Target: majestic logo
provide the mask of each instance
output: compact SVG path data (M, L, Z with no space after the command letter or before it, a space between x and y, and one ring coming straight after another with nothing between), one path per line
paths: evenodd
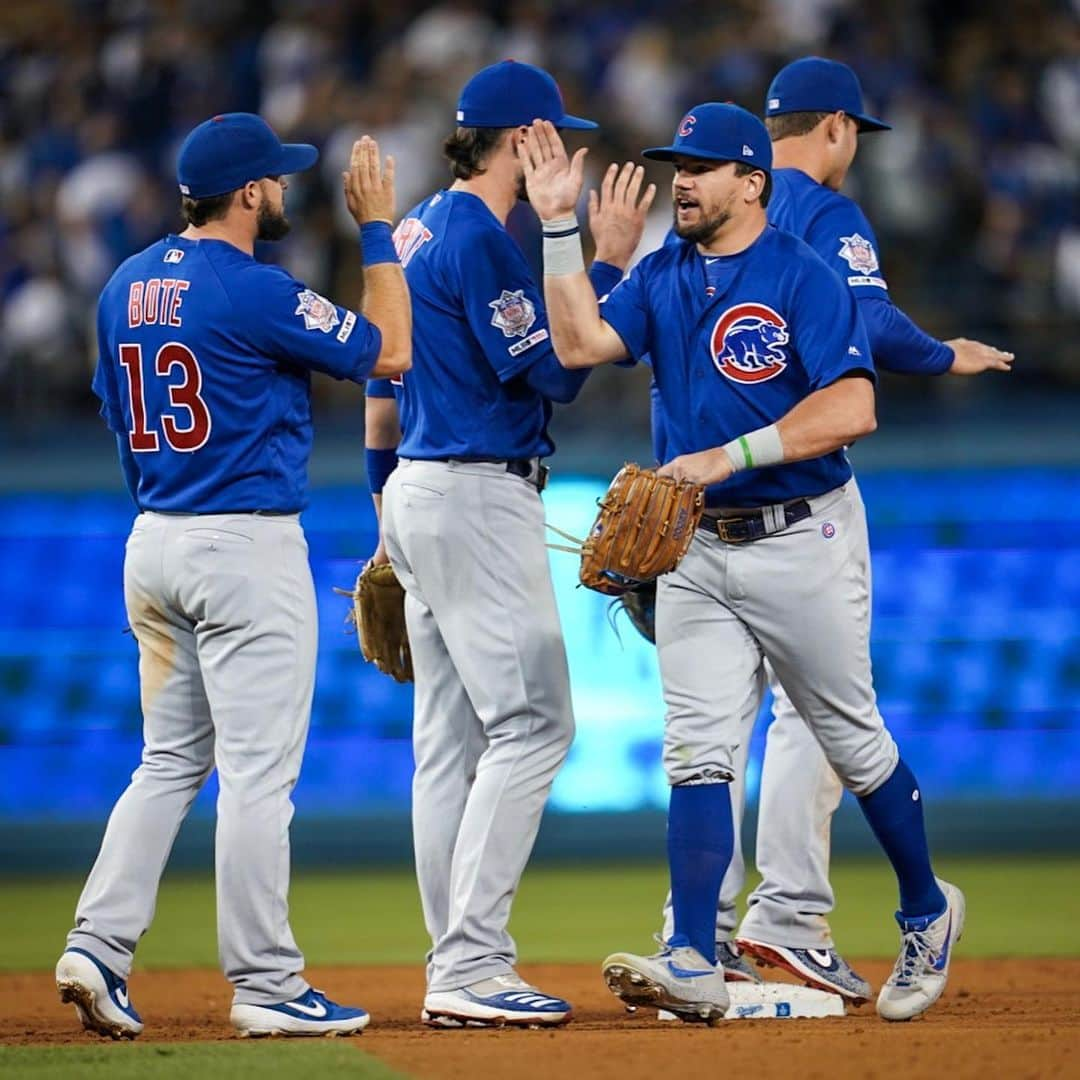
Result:
M681 122L677 132L678 136L684 138L688 138L692 133L697 121L696 116L688 112Z
M503 289L499 298L488 303L494 313L490 323L501 330L506 337L524 337L536 320L535 306L524 294L524 289L510 291Z
M398 257L403 268L407 267L408 263L420 248L434 237L432 233L418 218L408 218L399 223L393 234L393 239Z
M838 253L840 257L844 259L852 270L865 275L876 271L879 267L879 262L873 244L856 232L849 236L840 238L842 243Z
M294 314L303 316L306 330L319 330L324 333L328 333L341 322L333 303L310 289L305 289L298 294L298 306Z
M775 377L785 370L787 363L783 348L789 341L786 322L775 310L763 304L749 302L736 305L726 310L719 318L713 330L710 344L713 361L719 372L736 383L748 384L766 381Z

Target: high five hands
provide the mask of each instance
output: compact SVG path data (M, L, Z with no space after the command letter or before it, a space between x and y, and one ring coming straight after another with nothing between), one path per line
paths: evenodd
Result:
M543 222L573 216L584 185L584 163L588 148L581 148L569 157L557 128L551 121L536 120L515 147L523 168L529 201ZM625 268L641 238L646 216L656 195L656 184L649 184L642 194L644 167L628 162L620 167L613 163L605 173L599 192L592 190L589 194L589 221L597 249L597 259Z

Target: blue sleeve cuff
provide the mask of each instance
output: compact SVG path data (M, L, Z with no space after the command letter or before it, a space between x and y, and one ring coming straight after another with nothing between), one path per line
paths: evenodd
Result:
M360 237L363 265L368 267L382 263L395 263L399 262L393 240L392 230L385 221L368 222L360 227Z
M396 450L387 448L381 449L366 448L365 455L369 487L372 494L381 494L387 480L398 464L398 456Z

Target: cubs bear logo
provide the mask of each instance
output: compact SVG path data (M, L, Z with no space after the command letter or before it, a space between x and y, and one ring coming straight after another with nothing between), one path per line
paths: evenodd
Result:
M529 298L525 297L523 288L511 291L503 289L499 298L488 303L489 308L494 309L491 324L501 330L505 337L524 336L536 320L535 307Z
M294 313L303 317L306 330L317 330L328 333L341 322L336 309L332 302L309 289L305 289L297 295L298 306Z
M712 359L718 371L732 381L745 384L759 383L774 378L786 369L788 361L782 348L790 341L786 322L775 310L764 304L748 302L735 305L724 312L717 321L713 330L710 343Z

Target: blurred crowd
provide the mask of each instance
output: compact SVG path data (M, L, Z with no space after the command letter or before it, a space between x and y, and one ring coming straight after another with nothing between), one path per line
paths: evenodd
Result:
M894 131L864 138L847 190L862 202L877 230L893 295L906 310L939 336L977 336L1018 352L1024 382L1076 388L1080 365L1080 0L732 0L709 6L694 0L522 0L420 4L402 0L7 0L0 12L0 408L6 424L43 424L90 410L94 304L102 284L123 257L180 225L173 163L180 140L192 126L218 111L257 110L287 139L314 142L323 150L319 167L291 181L287 199L293 233L259 255L281 261L309 285L348 305L359 283L353 226L341 202L339 176L353 138L367 131L396 157L400 213L448 179L440 141L452 129L456 94L469 75L487 63L508 56L546 66L559 78L570 111L602 122L588 159L594 172L667 138L686 107L702 100L734 100L760 112L771 75L789 59L814 52L846 61L858 71L872 112L892 122ZM663 166L653 174L663 187L645 243L657 245L671 218ZM535 223L525 209L511 223L531 259L539 257ZM322 384L320 408L355 409L356 396ZM644 399L626 407L644 415Z

